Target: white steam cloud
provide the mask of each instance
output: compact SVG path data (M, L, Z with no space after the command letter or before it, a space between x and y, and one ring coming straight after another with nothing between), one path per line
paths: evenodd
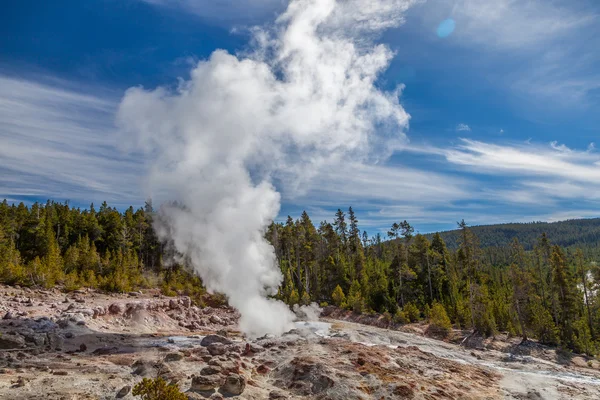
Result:
M272 26L254 29L251 49L242 55L233 55L219 49L192 70L190 80L181 82L174 91L161 87L154 90L133 87L127 91L120 106L117 119L125 140L134 139L134 143L146 152L151 165L148 180L149 189L178 202L179 207L163 205L159 234L189 260L209 290L223 292L241 313L240 329L249 335L280 334L291 328L294 316L284 304L267 297L276 293L282 280L272 247L263 237L264 230L279 212L280 196L274 185L292 191L324 169L340 167L343 161L373 162L387 157L406 140L404 133L409 117L399 103L400 88L391 92L380 91L375 85L378 76L388 65L393 55L386 46L372 44L379 32L402 23L402 14L413 2L409 0L294 0Z

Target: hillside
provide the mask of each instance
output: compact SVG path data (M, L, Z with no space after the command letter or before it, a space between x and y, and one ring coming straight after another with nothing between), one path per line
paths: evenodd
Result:
M542 233L546 233L552 243L565 247L582 247L586 248L597 247L600 243L600 218L578 219L549 223L545 222L515 223L475 226L470 228L478 238L482 247L492 247L508 245L515 237L528 250L533 248ZM453 230L440 233L449 248L456 249L459 244L460 230ZM431 239L433 235L428 233L427 237Z

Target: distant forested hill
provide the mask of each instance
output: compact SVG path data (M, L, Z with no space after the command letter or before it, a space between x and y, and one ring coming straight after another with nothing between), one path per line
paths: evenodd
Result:
M552 243L565 247L577 247L588 248L600 246L600 218L592 219L577 219L551 223L543 222L498 224L494 225L474 226L470 228L478 238L482 247L502 247L508 245L515 237L528 250L532 249L542 233L546 233ZM454 230L440 233L448 248L458 249L460 231ZM433 234L425 235L431 240Z

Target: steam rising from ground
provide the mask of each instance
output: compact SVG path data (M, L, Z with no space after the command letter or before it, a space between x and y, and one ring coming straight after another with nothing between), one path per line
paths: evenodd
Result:
M291 192L324 169L340 167L342 161L371 162L384 158L404 142L408 116L397 100L400 89L390 92L381 91L374 84L379 74L387 67L393 54L387 47L372 42L382 30L401 24L403 12L411 5L412 0L293 0L273 26L252 29L252 48L243 55L233 55L219 49L192 70L190 80L180 82L175 90L162 87L152 90L132 88L126 92L119 109L117 120L126 140L145 151L150 162L148 183L151 193L176 201L178 206L163 204L158 232L162 239L171 241L177 250L189 260L209 290L223 292L241 313L241 329L249 335L280 334L292 327L294 316L283 303L266 298L276 293L282 279L272 247L263 237L264 230L279 212L280 196L273 183Z

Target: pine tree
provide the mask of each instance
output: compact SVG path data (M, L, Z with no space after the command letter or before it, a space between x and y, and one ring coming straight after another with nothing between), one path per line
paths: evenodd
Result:
M331 296L334 304L338 307L344 307L346 302L346 297L342 289L338 284Z
M556 315L558 315L558 325L560 330L561 342L568 346L573 346L574 342L573 324L578 318L578 309L576 301L576 291L573 280L564 260L564 255L561 249L556 244L553 248L550 263L552 267L553 277L553 288L556 298Z

